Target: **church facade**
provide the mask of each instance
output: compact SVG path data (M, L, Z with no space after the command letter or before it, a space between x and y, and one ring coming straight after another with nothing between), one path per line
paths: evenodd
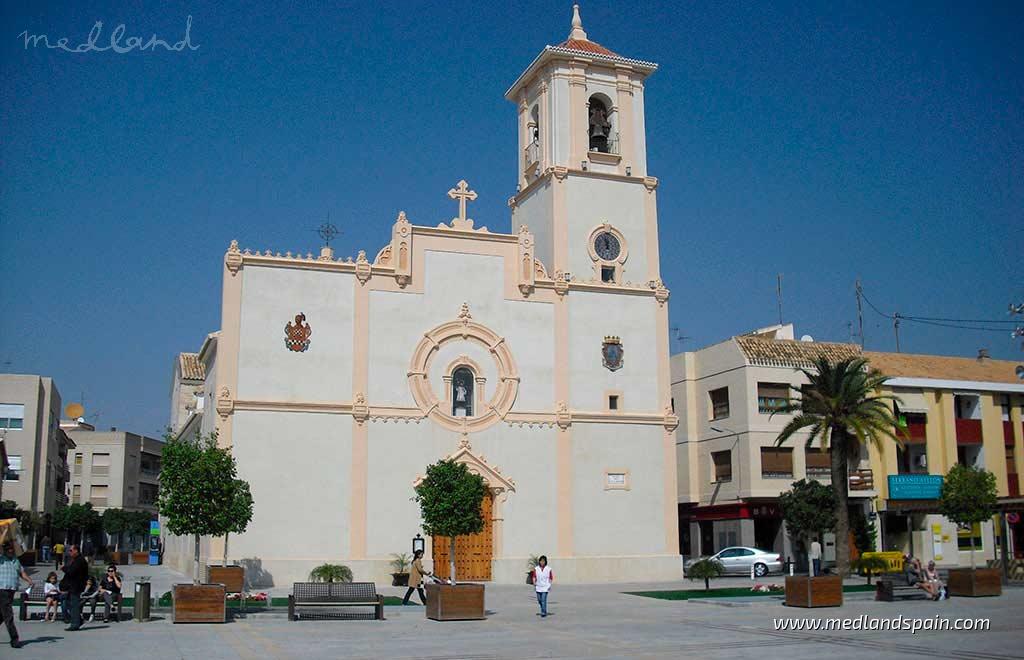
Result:
M389 583L391 553L410 552L411 539L422 530L412 488L427 466L447 457L464 463L487 482L484 532L460 541L456 556L460 579L521 583L531 555L547 554L563 582L665 580L681 576L677 529L675 435L678 419L671 409L667 289L660 279L656 203L657 180L646 172L643 83L657 65L620 56L588 39L576 11L569 39L544 49L506 94L518 110L519 150L516 195L509 200L513 231L504 234L470 218L474 193L464 180L447 192L459 212L448 221L419 223L414 214L399 213L380 250L342 259L329 248L307 255L245 249L233 240L224 258L221 331L216 336L215 363L206 367L212 395L203 407L204 427L216 427L220 444L231 449L255 499L255 515L246 533L230 537L229 558L255 562L275 585L305 580L312 568L325 562L348 564L357 579ZM184 569L191 557L191 544L168 539L168 561ZM427 564L443 574L447 545L427 540ZM216 538L203 544L203 553L218 561L224 544Z

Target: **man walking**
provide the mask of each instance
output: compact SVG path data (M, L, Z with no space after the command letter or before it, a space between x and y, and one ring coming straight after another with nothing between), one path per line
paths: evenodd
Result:
M10 636L10 645L16 649L22 646L15 624L13 605L15 593L19 590L19 579L24 579L31 587L33 582L20 563L16 555L13 542L8 540L4 542L2 547L3 553L0 557L0 616Z
M73 544L67 547L69 559L64 567L64 577L61 583L61 588L67 592L66 611L70 611L71 622L66 631L76 631L80 629L82 624L82 610L81 595L85 587L89 572L87 563L80 553L78 545Z

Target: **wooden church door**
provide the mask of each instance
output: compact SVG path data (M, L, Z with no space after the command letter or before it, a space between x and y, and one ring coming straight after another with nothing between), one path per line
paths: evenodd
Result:
M482 500L481 513L484 520L484 529L478 534L459 536L456 540L456 580L461 581L491 581L491 561L493 557L493 521L492 517L493 497L489 495ZM449 538L437 536L432 538L433 571L437 577L447 579L450 575L449 553L450 545Z

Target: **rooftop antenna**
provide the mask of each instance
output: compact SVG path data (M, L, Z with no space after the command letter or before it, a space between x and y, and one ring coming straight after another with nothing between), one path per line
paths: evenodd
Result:
M330 246L331 241L341 234L341 232L334 224L330 222L330 214L328 211L326 222L321 225L316 231L320 237L324 242L326 246Z
M861 349L864 350L864 332L862 306L862 287L859 277L856 281L855 286L857 305L858 324L859 328L859 334Z
M686 339L693 338L683 334L678 326L673 326L671 330L673 334L673 338L678 344L681 349Z
M896 348L896 352L900 354L900 340L899 336L900 316L898 312L895 312L893 316L893 324L895 336Z
M779 325L783 325L783 308L782 285L782 279L783 277L781 273L777 273L777 301L778 309Z

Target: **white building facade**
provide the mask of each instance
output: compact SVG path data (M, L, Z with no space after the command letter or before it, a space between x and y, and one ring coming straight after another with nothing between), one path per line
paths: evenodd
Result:
M519 107L521 155L516 196L511 199L513 233L498 233L467 217L475 195L464 181L448 192L460 209L451 221L417 224L400 212L388 240L373 257L337 258L329 247L308 256L242 249L233 241L224 261L222 323L205 377L215 383L201 416L215 424L220 444L231 449L255 499L255 515L246 533L230 537L230 559L258 566L267 584L305 580L311 568L326 562L347 564L358 580L389 582L391 553L409 552L412 536L423 532L412 486L432 462L451 457L485 478L490 493L484 504L485 530L458 547L459 579L521 583L529 555L547 554L563 582L662 580L679 578L675 434L678 418L671 412L668 343L668 293L659 276L655 179L646 174L642 83L656 65L621 57L588 40L576 15L570 40L544 50L507 93ZM167 541L167 561L186 569L192 545ZM215 538L202 552L218 559L224 544ZM440 559L427 538L427 560Z

